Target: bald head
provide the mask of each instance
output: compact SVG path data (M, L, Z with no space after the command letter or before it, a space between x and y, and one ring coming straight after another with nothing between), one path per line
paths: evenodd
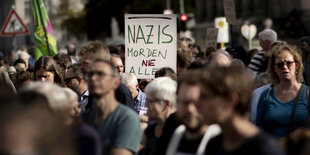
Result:
M229 66L231 63L231 59L229 55L223 52L215 52L211 54L208 58L208 62L210 66Z

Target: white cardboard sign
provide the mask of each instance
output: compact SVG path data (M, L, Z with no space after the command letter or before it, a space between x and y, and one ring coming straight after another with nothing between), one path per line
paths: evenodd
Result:
M125 14L125 73L134 73L138 79L147 79L154 78L155 72L159 69L163 67L169 67L176 71L176 60L177 42L177 38L176 15L174 14L132 14Z
M220 43L228 43L229 41L229 29L227 21L226 23L226 18L224 17L219 17L215 18L215 27L219 29L218 33L217 42Z

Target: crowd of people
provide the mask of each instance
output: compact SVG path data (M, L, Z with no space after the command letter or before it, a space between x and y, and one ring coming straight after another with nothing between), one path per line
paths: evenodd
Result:
M304 37L300 39L300 45L290 45L283 41L279 41L276 32L270 29L266 29L258 34L262 50L254 49L247 51L239 45L234 49L228 48L224 50L210 47L203 51L189 38L179 38L177 49L177 70L165 66L156 71L154 79L139 79L133 74L125 70L125 50L124 45L107 45L100 41L88 41L79 50L72 44L54 56L43 56L35 61L33 48L23 48L11 56L1 58L0 77L0 124L0 153L7 154L99 154L123 155L138 154L144 155L161 154L173 155L178 154L214 154L219 155L252 154L276 155L289 154L310 154L309 83L310 85L310 37Z

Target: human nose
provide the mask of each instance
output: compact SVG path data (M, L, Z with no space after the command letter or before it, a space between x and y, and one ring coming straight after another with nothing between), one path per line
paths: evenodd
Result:
M187 111L192 113L197 112L197 109L195 103L190 103L189 105L188 103L187 110Z
M44 77L38 77L37 80L43 82L47 81L46 80L46 78Z

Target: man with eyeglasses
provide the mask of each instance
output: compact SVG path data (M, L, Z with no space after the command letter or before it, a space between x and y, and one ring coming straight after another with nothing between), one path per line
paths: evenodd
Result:
M102 140L102 144L103 154L116 155L120 154L125 155L130 155L136 153L142 136L142 133L139 124L140 123L138 115L131 109L124 105L119 103L116 99L114 93L120 83L120 79L118 78L118 74L115 68L109 61L101 60L95 60L89 69L88 75L89 81L89 89L94 98L94 110L86 111L83 118L88 123L96 128L99 132Z
M110 52L107 46L103 43L99 41L92 41L85 43L81 48L79 53L81 57L81 64L80 68L85 77L86 76L89 70L90 65L97 59L102 59L110 62L110 58L111 58ZM121 103L126 105L131 108L134 109L134 103L131 96L130 90L123 84L119 84L119 85L115 92L116 99ZM89 103L86 107L86 109L89 109L92 105L92 94L91 94L89 99Z
M67 70L66 69L65 78L66 86L73 90L74 91L79 95L79 99L82 112L84 112L86 111L86 107L88 103L89 92L88 89L87 77L83 75L82 71L80 69L80 65L76 64L69 66Z

